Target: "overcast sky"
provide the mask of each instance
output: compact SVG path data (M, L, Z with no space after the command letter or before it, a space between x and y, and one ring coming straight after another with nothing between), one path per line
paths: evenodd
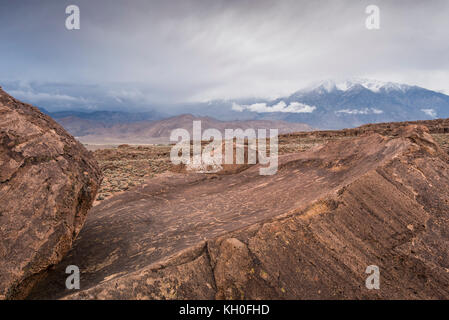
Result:
M144 104L167 103L248 97L272 98L287 95L318 79L360 77L414 84L449 94L449 1L400 1L330 0L326 1L202 0L159 1L77 0L66 1L0 0L0 84L28 96L30 102L52 99L68 102L84 103L98 99L99 92L109 99L136 101ZM65 27L65 7L70 4L78 5L81 12L81 29L69 31ZM370 3L380 7L380 30L368 30L365 26L366 16L365 9Z

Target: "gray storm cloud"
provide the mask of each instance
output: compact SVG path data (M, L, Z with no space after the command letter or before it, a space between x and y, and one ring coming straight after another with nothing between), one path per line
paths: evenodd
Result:
M64 26L66 1L1 1L0 34L3 40L0 45L0 81L11 81L97 85L104 87L107 94L117 99L125 98L166 103L249 97L273 98L289 94L313 81L330 78L360 77L413 84L449 93L449 18L449 1L439 1L263 1L259 0L243 1L76 1L81 11L81 30L67 31ZM365 7L371 4L379 6L381 19L380 30L368 30L365 26ZM53 94L69 100L70 95L58 91ZM28 92L42 98L42 93Z

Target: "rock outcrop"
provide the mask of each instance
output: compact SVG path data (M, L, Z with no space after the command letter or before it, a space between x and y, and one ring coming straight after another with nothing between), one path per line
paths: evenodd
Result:
M48 277L33 289L30 299L62 298L67 299L356 299L411 299L415 298L430 299L449 298L449 158L432 139L425 127L413 125L394 130L391 135L385 136L374 133L365 136L340 140L305 152L280 156L278 173L272 176L259 176L259 164L232 175L168 174L148 181L146 186L139 187L105 201L94 209L70 252ZM81 272L81 290L71 292L64 287L64 268L72 264L79 266ZM371 264L380 268L380 290L368 290L365 285L366 270Z
M368 134L377 133L384 135L390 135L398 133L397 129L415 125L424 126L433 134L442 134L449 133L449 118L444 119L424 120L397 122L391 122L368 124L354 128L338 130L325 130L309 132L301 132L289 133L281 135L280 140L293 137L302 138L308 138L317 137L326 138L349 137L354 137Z
M0 299L15 299L24 297L47 268L58 263L72 246L72 242L83 226L87 213L93 202L101 181L101 173L96 162L86 149L49 117L41 113L36 107L18 101L0 89Z

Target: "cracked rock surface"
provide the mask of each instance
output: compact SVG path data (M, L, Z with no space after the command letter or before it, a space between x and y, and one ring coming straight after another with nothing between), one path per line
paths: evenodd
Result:
M37 108L14 99L0 88L0 299L18 299L24 297L49 266L57 264L70 249L73 241L83 226L88 211L91 207L101 181L101 174L97 164L89 152L60 126L49 117L41 113Z

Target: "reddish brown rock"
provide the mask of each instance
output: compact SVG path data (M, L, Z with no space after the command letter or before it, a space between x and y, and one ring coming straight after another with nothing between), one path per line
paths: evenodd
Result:
M94 208L71 251L49 276L35 288L29 298L102 299L376 299L430 299L449 298L449 159L428 133L427 128L414 125L392 130L388 136L374 134L341 140L305 152L280 156L278 173L272 176L259 176L259 164L235 174L223 175L168 174L148 181L146 185L111 198ZM64 288L64 268L72 263L81 268L81 291L70 291ZM366 269L370 264L379 266L381 274L381 290L369 290L365 287Z
M101 179L100 170L88 151L51 118L41 113L36 107L18 101L0 89L0 244L0 299L11 299L24 297L42 272L50 266L58 263L72 246L72 242L81 229L97 192Z

